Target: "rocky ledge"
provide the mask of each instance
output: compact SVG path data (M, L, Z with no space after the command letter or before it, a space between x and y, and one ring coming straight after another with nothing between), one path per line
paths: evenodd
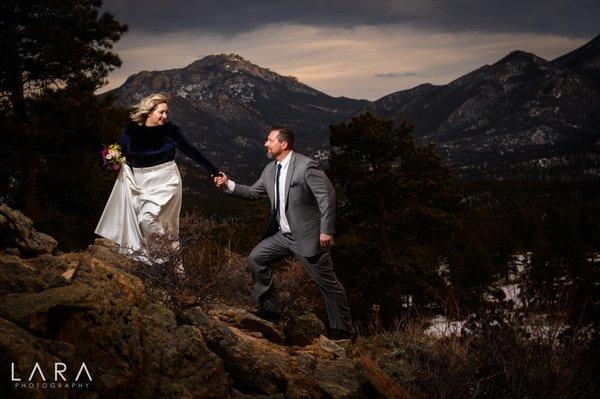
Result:
M323 335L324 327L314 315L302 315L276 325L258 318L247 310L220 303L188 308L177 313L150 300L143 282L131 273L131 261L117 253L112 243L99 239L81 253L57 253L55 240L34 230L32 222L21 213L0 204L0 366L3 376L0 382L1 397L52 397L266 398L409 398L409 394L386 374L373 360L360 354L351 341L333 341Z

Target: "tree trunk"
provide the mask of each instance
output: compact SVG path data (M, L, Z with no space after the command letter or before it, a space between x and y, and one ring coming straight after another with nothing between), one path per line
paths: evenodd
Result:
M11 93L11 99L16 125L18 128L18 133L21 137L22 153L24 157L24 173L25 185L24 189L25 209L26 215L35 222L40 220L42 216L42 209L39 202L37 184L37 159L34 149L33 127L28 124L22 78L20 71L16 65L12 73L13 82Z
M42 216L42 211L39 202L37 186L37 170L36 159L30 158L26 161L25 168L25 178L26 182L25 191L25 199L26 213L29 218L35 222L40 220Z
M385 208L385 204L380 204L380 212L379 223L378 223L380 239L385 256L388 260L392 261L394 257L393 258L393 254L388 233L388 221L389 219L387 209Z

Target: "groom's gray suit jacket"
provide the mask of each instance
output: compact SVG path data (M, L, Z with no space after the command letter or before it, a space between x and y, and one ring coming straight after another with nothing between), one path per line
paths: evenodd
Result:
M292 152L284 186L279 189L285 188L286 203L285 211L293 239L296 241L301 252L306 257L311 257L324 251L320 245L320 233L333 234L334 232L336 197L334 187L323 171L318 168L315 161L303 155ZM259 179L251 186L236 184L232 194L244 198L253 199L268 196L271 204L271 216L274 217L275 205L275 193L276 161L268 164L264 169ZM274 234L277 230L267 231L266 236Z

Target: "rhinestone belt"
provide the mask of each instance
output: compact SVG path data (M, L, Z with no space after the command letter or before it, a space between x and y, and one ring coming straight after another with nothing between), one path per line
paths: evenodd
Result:
M166 168L170 166L175 165L175 161L174 160L165 163L150 167L136 168L132 168L135 173L147 173L155 171Z

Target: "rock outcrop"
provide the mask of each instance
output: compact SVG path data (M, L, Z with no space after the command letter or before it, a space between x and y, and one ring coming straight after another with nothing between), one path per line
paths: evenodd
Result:
M252 398L257 397L286 398L405 398L410 396L373 361L355 354L351 341L332 341L324 336L324 327L316 317L305 314L283 321L280 326L261 319L248 311L223 304L213 304L176 311L150 301L143 282L131 272L133 263L117 253L112 243L99 239L82 253L57 254L55 240L35 231L26 217L2 205L4 241L0 251L0 364L2 375L11 377L0 382L1 397L69 397Z
M0 204L0 244L6 252L16 255L21 255L25 256L51 253L57 248L57 242L51 237L45 234L37 232L33 227L33 222L18 210L13 210L4 204Z

